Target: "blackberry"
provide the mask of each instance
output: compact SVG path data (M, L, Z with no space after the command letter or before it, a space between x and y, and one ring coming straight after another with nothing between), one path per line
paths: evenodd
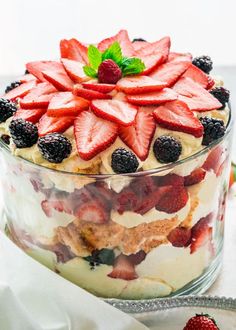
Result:
M15 104L15 103L12 102L6 99L2 98L0 98L0 123L4 122L16 112L17 108Z
M220 109L223 109L228 101L229 101L230 93L231 92L227 89L223 87L216 87L211 90L210 91L211 94L222 104L222 108Z
M104 248L100 250L93 250L91 256L85 257L84 258L85 260L89 262L91 269L94 269L96 265L97 266L99 266L101 264L112 265L114 264L115 256L114 251L109 249Z
M10 136L6 134L3 134L1 137L1 139L5 144L9 145L10 143Z
M21 85L22 83L19 81L15 81L13 82L9 85L6 87L5 92L6 93L7 93L17 87Z
M196 57L192 60L192 64L193 64L199 68L200 69L207 74L211 71L213 67L213 63L210 57L206 55L201 55L203 56Z
M129 173L136 172L137 168L138 170L139 163L135 154L128 150L124 148L118 148L112 153L111 166L114 172L119 174L122 173Z
M72 146L69 140L64 136L58 133L52 133L39 138L38 142L38 146L40 153L41 153L43 158L52 163L60 163L71 154Z
M30 73L26 68L25 73L25 74L29 74Z
M159 162L164 163L168 163L177 161L180 155L182 150L182 146L180 142L175 138L171 136L167 136L163 135L156 139L153 146L153 151L156 158Z
M137 41L142 42L146 42L146 40L142 38L134 38L132 41L132 43Z
M209 144L215 140L220 138L220 137L224 136L226 128L225 128L223 120L207 117L202 117L198 120L200 120L204 128L204 133L203 138L202 145L208 146Z
M25 119L18 118L20 119L13 119L10 124L9 127L10 134L17 148L24 148L33 146L37 141L38 139L38 130L36 126L30 122L23 120Z

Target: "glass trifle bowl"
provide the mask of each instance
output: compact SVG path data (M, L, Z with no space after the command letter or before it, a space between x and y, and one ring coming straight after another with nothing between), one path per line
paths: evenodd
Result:
M7 235L25 252L61 276L96 295L104 298L145 299L202 292L206 290L215 279L221 263L224 231L224 216L229 174L232 127L231 111L228 106L229 94L221 79L210 76L212 62L209 56L192 57L189 53L170 52L170 37L165 37L155 42L147 42L142 39L130 41L127 31L121 30L118 34L95 45L88 46L73 38L60 41L60 59L56 61L34 61L26 64L27 74L6 88L6 92L0 99L0 121L1 177Z

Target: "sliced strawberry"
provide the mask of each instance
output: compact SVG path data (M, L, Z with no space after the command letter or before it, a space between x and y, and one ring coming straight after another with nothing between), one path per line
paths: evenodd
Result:
M210 152L207 158L202 167L204 170L209 171L213 170L215 174L217 174L219 170L220 166L222 162L222 160L223 150L221 146L217 146L211 151Z
M29 72L33 75L40 81L46 81L42 73L42 71L49 70L54 71L58 71L61 67L61 63L54 61L33 61L35 62L30 62L26 64L26 67Z
M82 87L79 85L75 85L73 90L73 94L77 96L79 96L88 100L103 99L111 99L112 97L111 95L102 93L97 91L86 89Z
M126 100L130 103L137 105L158 105L164 103L168 101L173 101L177 99L178 98L178 94L173 91L174 90L167 88L165 88L160 91L145 93L133 95L127 95Z
M209 215L205 217L200 219L192 228L192 239L190 249L190 253L192 254L198 250L198 249L204 245L209 241L209 243L212 237L212 227L209 226L211 221L211 215Z
M176 62L185 61L192 62L192 55L189 53L180 53L170 52L168 58L168 62Z
M141 75L148 75L155 70L156 70L159 65L164 62L162 54L153 54L149 55L143 55L138 57L144 62L145 66L145 68L143 72L141 72Z
M163 61L166 61L168 57L170 46L171 42L169 37L164 37L158 41L151 43L150 43L147 45L145 45L137 51L136 52L137 57L143 56L147 55L160 54L163 56Z
M108 221L109 219L109 214L101 203L100 204L98 200L92 200L80 205L75 212L74 215L79 218L79 220L83 221L96 223L98 224L102 224Z
M215 84L215 82L213 78L209 75L208 76L208 81L207 90L211 90L212 88Z
M166 87L166 83L161 82L153 79L147 76L134 76L132 77L126 77L119 80L117 84L117 88L125 93L130 94L136 94L149 92L158 91Z
M78 97L74 95L70 92L59 92L52 98L50 102L48 107L47 114L49 116L59 117L68 116L77 116L80 112L89 108L89 102L86 100L82 98Z
M103 52L104 51L112 44L116 41L119 42L119 43L121 47L123 56L125 56L129 57L134 55L134 50L133 45L129 38L128 34L126 30L120 30L116 35L109 38L107 38L101 41L98 45L98 49Z
M89 82L85 82L87 83L82 83L82 86L87 89L95 91L102 93L110 93L116 86L117 85L101 83L94 82L96 83Z
M142 110L138 110L133 125L128 127L124 127L120 126L119 131L119 135L125 144L130 147L139 158L143 161L147 158L149 151L151 142L155 131L156 125L152 115Z
M26 74L20 78L19 81L22 83L28 82L33 80L37 80L35 76L31 74Z
M115 140L117 136L117 126L113 123L103 120L95 116L93 113L85 111L79 114L75 121L74 126L74 133L76 141L77 150L81 158L85 160L90 160L99 153L109 147Z
M30 92L20 101L20 104L21 108L27 109L42 108L47 108L50 101L57 91L55 87L51 84L47 82L43 82L45 83L39 83L36 87L32 88Z
M140 251L134 254L131 254L127 256L129 260L133 265L137 265L141 263L146 257L146 253L142 250L140 250Z
M188 68L183 75L183 77L186 77L191 79L195 82L199 84L204 88L207 88L209 83L209 79L207 74L202 71L202 70L195 66L196 65L191 64Z
M137 278L138 278L137 274L136 274L134 266L127 256L120 254L115 260L115 261L112 272L108 274L109 277L114 278L122 279L127 281L136 279Z
M116 196L113 207L119 214L123 214L126 211L134 210L134 209L138 202L139 198L135 192L129 187L128 187L124 189Z
M145 47L146 47L151 43L144 41L136 41L132 43L134 51L136 52L142 48Z
M179 94L179 99L185 102L188 106L190 110L195 111L206 111L211 110L218 109L222 107L222 104L211 94L201 86L197 83L195 82L191 79L186 77L182 77L174 86L174 90Z
M45 200L41 202L41 206L44 212L48 217L52 217L53 213L53 209L54 210L58 212L64 212L68 214L72 214L73 212L72 208L71 207L66 199L61 199L63 200Z
M163 212L168 213L173 213L177 212L185 206L188 200L188 193L185 187L181 186L168 186L170 187L161 197L158 201L156 205L156 209Z
M199 169L195 169L190 175L184 177L184 185L186 186L190 186L198 183L204 180L206 173L202 168L197 168Z
M157 177L154 178L158 181L157 182L158 186L183 186L184 184L184 178L181 176L174 174L166 174L168 175Z
M62 41L61 39L60 45L61 57L80 62L86 64L88 63L88 59L87 54L88 50L86 46L79 42L77 39L73 38L69 40L63 39Z
M195 136L196 137L201 137L203 134L203 127L199 119L195 117L193 113L184 102L178 100L169 102L162 106L159 106L153 113L156 120L159 125L168 129L178 131L184 132Z
M103 118L125 126L128 126L134 123L135 118L137 111L137 109L133 106L124 101L116 100L112 99L114 100L93 100L91 103L91 108L94 113L98 116Z
M61 117L59 118L55 117L51 117L46 114L42 116L39 121L38 130L39 136L43 136L47 134L56 132L58 133L62 133L71 126L72 126L75 118L73 117Z
M77 61L72 60L65 58L61 58L61 61L69 77L76 83L80 83L89 79L91 79L87 76L86 76L83 70L83 66L85 65Z
M155 79L158 81L165 82L167 86L172 86L178 79L188 68L191 64L190 62L186 61L182 61L178 62L169 62L165 63L158 67L156 71L155 71L149 76L153 79Z
M34 80L27 82L20 85L7 93L3 96L6 99L8 99L13 101L17 99L17 98L21 98L28 94L33 87L36 86L36 81Z
M30 122L34 123L34 124L38 122L41 117L45 114L47 110L45 109L33 109L27 110L23 109L18 109L14 115L14 119L19 118L23 119Z
M176 227L168 234L167 238L172 245L172 246L177 247L186 247L190 245L191 241L191 229L186 228L182 227Z
M55 86L59 91L69 91L73 89L73 82L69 77L66 72L62 64L60 62L58 67L57 70L52 70L50 69L42 71L42 73L45 79Z

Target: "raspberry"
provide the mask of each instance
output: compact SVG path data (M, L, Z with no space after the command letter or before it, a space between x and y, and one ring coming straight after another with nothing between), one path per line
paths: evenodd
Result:
M121 79L122 75L122 72L120 68L113 60L109 59L104 61L100 64L100 65L98 69L98 79L100 83L115 84L116 84L119 79Z

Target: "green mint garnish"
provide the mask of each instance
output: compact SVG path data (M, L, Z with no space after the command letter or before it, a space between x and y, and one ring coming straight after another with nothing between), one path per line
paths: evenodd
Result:
M100 52L98 48L92 45L88 46L88 55L89 65L83 66L84 73L88 76L93 78L97 78L97 71L100 64L104 61L108 59L112 60L121 68L123 76L138 74L144 71L145 65L141 59L133 57L127 58L128 57L123 57L121 48L119 43L116 41L110 46L102 53Z
M95 78L97 77L97 71L93 68L87 65L83 67L83 70L86 75L90 77Z
M109 59L113 60L115 62L119 65L123 59L122 52L120 45L118 42L114 42L108 49L106 49L102 55L102 61Z

